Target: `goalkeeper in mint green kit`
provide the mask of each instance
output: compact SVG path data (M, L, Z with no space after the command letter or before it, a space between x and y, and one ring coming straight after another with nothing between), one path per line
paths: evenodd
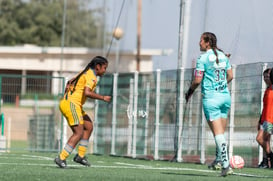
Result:
M217 48L217 38L212 32L206 32L202 34L199 45L201 50L206 52L200 56L197 61L194 79L189 89L186 94L186 99L187 103L197 86L201 83L202 87L202 100L204 112L209 126L213 134L215 140L216 146L216 158L209 168L218 169L222 169L221 176L226 176L233 173L233 172L229 165L229 160L228 156L227 143L224 134L226 126L227 118L228 113L230 109L231 99L230 94L228 88L228 84L233 78L231 66L228 59L229 55L225 55L222 50Z

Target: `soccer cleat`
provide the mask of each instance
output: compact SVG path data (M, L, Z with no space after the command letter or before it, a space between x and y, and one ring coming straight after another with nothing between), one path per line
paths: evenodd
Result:
M82 165L87 166L88 166L89 168L90 164L87 159L86 157L81 158L83 157L81 157L77 154L76 154L73 160L75 162L82 164Z
M230 166L229 169L227 173L227 175L232 175L233 174L233 170Z
M271 151L270 154L267 156L270 160L270 168L273 169L273 153Z
M59 156L54 159L56 160L54 160L57 165L61 168L66 168L67 167L66 160L61 160Z
M228 175L232 175L233 173L232 167L231 169L229 166L225 168L222 168L221 176L224 177L226 177Z
M221 170L222 168L221 161L214 160L209 166L208 164L208 168L210 169L217 170Z
M258 165L258 168L263 168L261 169L269 168L268 161L268 159L267 158L263 158L262 162Z

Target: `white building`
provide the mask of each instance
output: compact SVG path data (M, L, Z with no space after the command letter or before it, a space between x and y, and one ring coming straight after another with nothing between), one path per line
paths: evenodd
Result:
M102 50L97 49L81 48L73 48L47 47L41 47L30 45L23 45L25 46L4 47L0 47L0 74L5 73L10 74L33 75L37 75L60 76L61 74L65 76L73 75L78 72L85 68L92 58L98 55L102 55ZM123 51L119 53L119 57L118 72L122 73L127 72L132 72L136 71L136 51ZM158 55L162 55L163 51L161 50L142 50L141 53L140 72L148 72L153 70L152 56ZM108 55L109 65L107 71L109 73L115 72L115 68L116 56L115 52L110 52L109 57Z
M23 95L31 89L29 85L39 84L45 86L43 87L39 86L34 89L37 91L55 94L62 92L62 82L55 78L51 80L42 78L35 81L28 76L34 76L65 77L69 79L85 68L92 58L98 55L102 55L102 50L97 49L79 48L75 48L45 47L40 47L32 45L23 45L25 46L4 47L0 47L0 76L2 73L1 80L2 88L2 97L4 96L4 101L9 102L14 102L16 96L6 96L5 98L4 94L10 92L15 92L19 95ZM116 56L116 51L109 53L108 59L109 63L107 71L108 73L112 73L116 72L116 63L117 57L119 57L118 70L119 73L132 72L136 71L137 64L136 63L136 51L123 51L119 53L119 56ZM161 50L141 50L140 72L149 72L153 71L153 67L152 56L157 55L161 55L165 52ZM13 82L11 86L11 78L5 78L3 74L7 74L12 75L16 74L17 78L12 80ZM46 86L48 90L44 90Z

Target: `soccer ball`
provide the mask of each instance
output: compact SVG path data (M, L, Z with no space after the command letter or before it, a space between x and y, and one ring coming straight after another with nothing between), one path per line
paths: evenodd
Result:
M243 168L245 163L243 158L242 157L238 155L235 155L231 157L230 160L230 166L234 169L238 169L236 168L241 169Z

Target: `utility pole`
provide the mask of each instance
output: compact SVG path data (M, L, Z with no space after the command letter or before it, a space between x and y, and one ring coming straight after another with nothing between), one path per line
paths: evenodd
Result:
M106 41L107 43L106 34L107 34L106 29L106 10L107 12L106 0L103 0L102 16L102 29L103 33L102 38L102 44L103 52L102 54L105 58L106 56L106 51L107 53L106 48Z
M61 42L61 54L60 69L60 76L63 76L63 58L64 60L63 55L64 57L63 53L64 45L65 37L66 21L66 14L67 4L67 0L64 0L63 15L62 23L62 27Z
M183 65L182 55L183 45L183 37L184 29L183 31L184 27L184 14L185 4L184 0L180 0L180 12L179 29L179 36L178 40L179 38L178 51L178 60L177 69L180 69Z
M140 59L141 54L140 50L141 52L141 16L142 12L141 14L142 8L142 0L138 0L137 16L137 47L136 62L137 66L136 64L136 70L139 71L140 71L140 63L141 57Z
M177 67L178 69L182 67L185 68L187 57L188 59L188 40L189 34L190 18L190 12L191 8L192 0L181 0L180 3L180 13L179 32L179 38L178 61L178 65Z

